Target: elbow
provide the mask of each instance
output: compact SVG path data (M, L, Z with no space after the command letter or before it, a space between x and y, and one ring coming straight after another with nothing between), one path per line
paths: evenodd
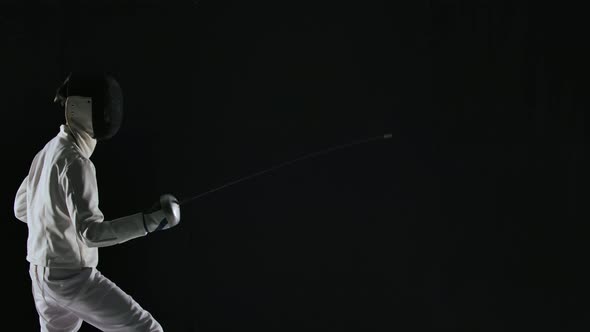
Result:
M85 246L90 248L94 248L98 247L98 245L97 243L93 238L89 237L85 234L80 234L80 237L82 241Z
M87 239L84 241L84 245L85 244L87 248L96 248L100 247L99 243L97 243L93 241Z
M82 241L87 247L92 248L100 247L100 241L98 237L94 231L93 233L90 229L86 229L86 230L82 232L79 234Z
M88 247L93 248L102 247L110 245L114 241L116 241L116 238L111 236L106 236L104 229L102 227L101 223L97 223L92 225L91 225L80 232L79 235L83 243Z

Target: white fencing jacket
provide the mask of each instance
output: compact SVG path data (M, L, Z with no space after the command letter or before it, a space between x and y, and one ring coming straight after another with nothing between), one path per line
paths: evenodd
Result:
M97 142L84 132L70 126L62 125L59 134L45 145L43 149L35 156L28 175L24 180L18 190L14 206L15 217L28 224L27 259L30 263L40 266L62 268L96 267L98 262L98 247L114 245L147 234L143 221L143 214L139 213L110 221L105 221L100 209L96 176L94 165L89 159Z

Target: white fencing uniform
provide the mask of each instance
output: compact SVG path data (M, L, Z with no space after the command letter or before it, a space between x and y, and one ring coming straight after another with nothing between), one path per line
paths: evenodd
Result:
M98 247L108 246L124 242L147 234L143 212L110 221L105 220L98 206L98 192L94 165L89 159L97 142L88 133L63 124L59 134L53 139L35 156L28 175L21 184L16 196L14 208L15 216L28 225L27 258L29 262L35 304L40 317L41 331L77 331L83 320L104 331L163 331L161 327L150 314L97 270L98 258Z
M164 331L155 319L135 301L112 282L101 274L96 268L84 268L77 270L48 268L30 264L30 274L33 284L33 294L35 303L40 319L41 331L78 331L83 321L88 323L103 331Z

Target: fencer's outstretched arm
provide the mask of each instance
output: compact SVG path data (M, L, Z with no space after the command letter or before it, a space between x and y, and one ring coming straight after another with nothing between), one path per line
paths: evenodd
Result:
M14 204L14 213L16 218L25 223L27 222L27 200L26 196L27 190L26 190L28 182L28 175L22 182L17 192Z
M147 214L141 212L113 220L104 220L104 216L99 207L98 192L95 169L91 161L83 158L77 158L69 164L61 180L62 186L66 195L66 203L71 219L75 224L77 234L88 247L102 247L115 245L144 235L155 230L159 224L166 220L166 214L162 211L157 209ZM177 224L172 222L169 226L173 226Z

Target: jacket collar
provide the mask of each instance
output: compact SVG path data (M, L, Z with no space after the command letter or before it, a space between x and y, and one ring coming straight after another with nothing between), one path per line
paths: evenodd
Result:
M94 151L97 143L97 140L91 137L91 135L81 130L77 130L71 126L61 124L59 136L66 138L74 144L82 154L85 158L90 158Z

